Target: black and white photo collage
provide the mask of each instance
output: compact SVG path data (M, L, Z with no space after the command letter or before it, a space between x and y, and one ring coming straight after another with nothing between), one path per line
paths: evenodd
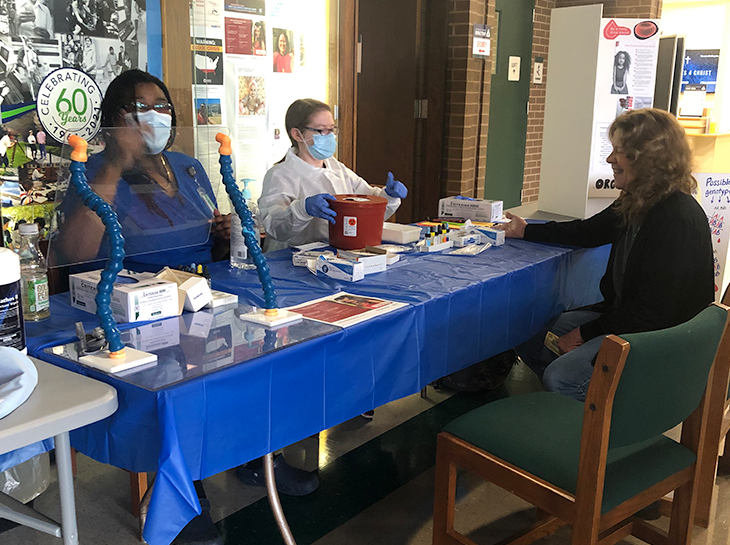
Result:
M72 67L86 72L97 82L103 92L114 77L126 70L134 68L147 69L146 0L0 0L0 104L17 104L35 101L42 81L52 71L61 67Z

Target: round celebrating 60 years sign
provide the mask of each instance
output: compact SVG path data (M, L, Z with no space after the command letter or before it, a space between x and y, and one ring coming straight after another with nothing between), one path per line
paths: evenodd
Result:
M102 94L100 88L90 76L79 70L71 68L61 68L52 72L45 78L40 87L37 100L37 110L39 119L46 132L56 140L60 142L66 142L69 135L75 134L88 141L100 130L100 108L102 100Z

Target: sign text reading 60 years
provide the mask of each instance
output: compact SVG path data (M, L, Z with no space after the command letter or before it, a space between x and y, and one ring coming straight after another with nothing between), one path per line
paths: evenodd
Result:
M37 108L39 119L44 128L52 137L61 142L66 141L69 135L75 134L89 141L98 131L100 127L100 109L102 98L100 89L90 76L81 71L71 68L61 68L49 74L42 83L37 101Z

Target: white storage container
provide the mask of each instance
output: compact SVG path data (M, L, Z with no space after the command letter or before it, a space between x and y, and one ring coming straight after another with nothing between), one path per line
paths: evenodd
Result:
M382 241L385 242L404 244L416 242L419 240L421 232L421 228L417 226L406 225L384 222L383 227Z

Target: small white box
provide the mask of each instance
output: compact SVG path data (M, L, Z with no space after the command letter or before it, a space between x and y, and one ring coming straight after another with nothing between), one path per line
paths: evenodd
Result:
M118 281L114 283L111 299L112 314L115 320L120 323L127 323L160 319L179 315L177 287L174 283L159 279L150 273L133 273L129 271L123 271L117 274ZM96 306L95 297L97 293L97 285L101 278L101 270L73 274L69 276L71 303L73 307L92 313L96 313Z
M475 221L493 222L501 220L503 213L503 202L501 201L478 199L468 200L451 197L439 199L439 217L444 218L453 217L458 218L469 219Z
M320 257L315 260L315 271L318 276L324 276L339 280L352 281L352 282L364 279L364 264L356 261L348 261L337 258L328 259Z
M301 251L297 252L292 255L292 262L294 266L307 267L307 261L311 259L315 259L322 255L328 258L336 257L332 251L328 250L311 250L309 251Z
M387 267L387 253L376 254L364 251L344 251L340 250L337 257L341 259L352 261L357 261L363 263L364 267L364 274L366 275L385 271Z
M450 238L453 242L454 247L463 247L467 245L474 244L482 244L482 237L481 233L477 233L457 234L457 232L453 232L450 234Z
M421 228L417 226L406 225L384 222L383 227L382 241L403 244L415 242L419 240L421 232Z
M180 313L182 312L182 308L192 312L196 312L201 309L213 300L213 296L209 287L206 279L199 275L183 271L175 270L165 267L155 277L175 283L178 289L178 293Z
M491 228L487 228L479 227L478 229L482 235L482 239L486 242L490 242L494 246L499 246L505 244L505 232L501 230Z

